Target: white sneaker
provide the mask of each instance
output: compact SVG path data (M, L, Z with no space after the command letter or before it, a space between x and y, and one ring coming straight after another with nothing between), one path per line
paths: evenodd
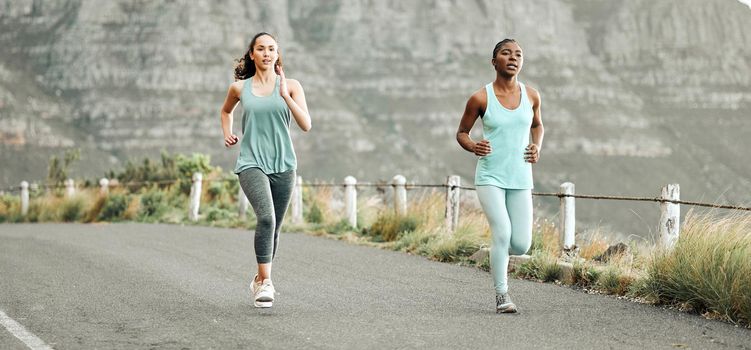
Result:
M250 286L251 290L254 300L254 307L265 308L271 307L274 300L275 289L274 288L271 279L266 279L261 282L257 282L257 274L253 279Z
M515 313L518 311L516 306L511 300L511 299L507 292L506 294L496 295L496 313Z

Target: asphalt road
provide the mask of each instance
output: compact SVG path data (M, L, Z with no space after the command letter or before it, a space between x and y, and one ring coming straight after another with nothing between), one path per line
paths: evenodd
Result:
M495 315L491 275L477 269L430 261L425 258L301 234L283 234L272 277L278 293L273 309L254 309L247 287L254 268L252 232L244 230L140 224L25 224L21 225L0 225L0 310L53 349L366 349L430 348L435 349L541 349L751 349L751 330L683 313L598 295L589 295L568 288L514 279L510 280L510 291L521 312L514 315ZM0 329L0 349L27 349L26 345L6 329Z

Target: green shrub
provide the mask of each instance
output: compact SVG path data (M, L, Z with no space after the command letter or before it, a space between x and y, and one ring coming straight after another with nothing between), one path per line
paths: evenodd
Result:
M186 209L188 208L189 199L188 195L181 192L181 185L180 185L182 181L178 180L178 182L168 188L165 193L167 205L169 208Z
M165 196L163 192L157 189L153 189L146 192L141 196L140 201L141 204L139 213L139 217L143 219L148 219L159 218L162 214L166 212L168 208L165 202Z
M307 222L315 224L320 224L324 222L323 214L317 202L313 202L309 211L305 214L305 218Z
M33 200L30 200L28 209L27 214L23 219L25 222L29 222L34 223L38 222L43 210L43 205L41 201L37 199Z
M174 181L180 192L187 195L190 191L193 173L200 172L204 174L204 180L210 173L221 170L217 167L210 166L210 157L202 154L193 154L189 157L181 154L175 155L171 155L164 151L161 153L161 162L156 162L152 161L148 158L144 158L143 161L135 163L129 160L126 164L124 170L118 172L110 170L104 175L108 178L116 178L122 183L131 191L136 191L144 186L149 182L154 182L163 181L168 183ZM161 188L171 186L165 183L158 185Z
M240 189L238 178L234 173L229 176L222 176L227 181L224 181L227 193L233 198L235 203L239 202L238 197L237 199Z
M179 185L182 193L189 195L192 184L192 177L194 173L201 172L205 176L210 173L213 169L210 164L210 156L198 153L194 153L190 158L182 155L177 155L174 163L177 170L177 173L181 181Z
M20 200L18 196L8 195L0 196L0 223L7 222L15 222L17 218L15 217L19 216Z
M106 197L102 210L97 219L105 221L110 220L118 220L126 210L129 202L127 196L123 194L111 194Z
M53 156L49 159L48 166L47 184L54 185L62 185L65 180L69 178L68 171L71 165L76 161L80 159L80 149L71 150L65 151L64 155L60 158L57 156Z
M562 270L561 266L556 263L550 263L542 265L540 272L539 279L545 282L552 282L561 279L562 275Z
M212 222L228 220L232 218L235 214L228 210L216 207L210 207L206 212L206 221Z
M452 234L454 235L444 234L440 238L432 241L427 245L427 250L430 257L443 262L448 262L459 261L473 254L479 250L483 243L482 239L479 236L479 234L465 228L461 228Z
M371 237L375 240L387 241L388 242L396 240L401 233L416 230L419 224L419 220L413 216L410 215L404 216L393 213L382 213L371 226L372 227L363 230L363 233Z
M67 222L73 222L78 221L82 219L85 213L86 205L85 199L79 196L74 197L66 200L61 204L59 216L62 221Z
M562 278L562 269L560 265L558 265L556 257L550 254L539 251L533 253L530 259L526 262L520 265L517 271L517 275L524 277L537 279L546 282L553 282Z
M329 232L333 234L339 234L347 232L350 232L355 230L349 223L348 219L343 219L332 225L330 225L325 229Z
M632 279L625 274L622 270L614 266L608 266L598 277L596 285L599 289L609 294L624 295L628 291L632 281Z
M221 181L214 181L209 184L209 185L207 189L207 193L209 197L208 200L215 200L221 198L226 192L226 186L225 182Z
M572 265L573 265L572 284L582 287L593 287L597 282L602 272L600 272L587 263L583 263L579 261L575 261Z
M157 218L158 222L173 224L183 224L188 222L187 215L187 210L181 209L182 208L169 207L164 214Z
M435 234L421 230L415 231L406 231L401 233L398 238L395 242L393 249L396 250L410 252L414 252L418 251L422 247L427 247L431 241L437 237ZM427 249L424 250L427 252Z

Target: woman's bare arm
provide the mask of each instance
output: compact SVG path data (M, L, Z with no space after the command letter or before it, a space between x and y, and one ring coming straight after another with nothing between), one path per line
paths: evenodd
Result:
M479 142L475 142L470 138L469 134L476 121L477 118L485 112L487 97L484 88L474 93L467 102L464 113L460 122L456 135L457 142L466 150L480 156L484 156L491 153L492 149L488 140L482 140Z
M539 93L537 90L528 87L527 90L532 103L533 113L533 118L530 130L532 140L525 153L525 160L531 163L535 163L539 160L539 156L542 146L544 135L544 129L541 116L541 98Z
M221 119L221 125L224 137L225 145L226 147L230 147L238 142L238 137L232 132L233 124L233 112L240 98L240 93L242 89L242 84L245 82L240 81L230 84L228 92L223 105L220 111Z

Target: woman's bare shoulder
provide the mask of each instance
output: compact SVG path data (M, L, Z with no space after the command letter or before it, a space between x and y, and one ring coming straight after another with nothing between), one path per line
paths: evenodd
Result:
M301 83L297 80L292 78L286 78L286 80L287 84L291 87L302 87Z
M525 84L524 86L528 95L533 102L538 104L541 98L539 93L536 89Z
M239 98L241 94L243 87L245 83L245 80L239 80L230 84L229 91L234 95Z
M483 87L473 92L468 101L469 104L477 105L478 106L484 109L484 108L487 103L487 93L485 87Z

